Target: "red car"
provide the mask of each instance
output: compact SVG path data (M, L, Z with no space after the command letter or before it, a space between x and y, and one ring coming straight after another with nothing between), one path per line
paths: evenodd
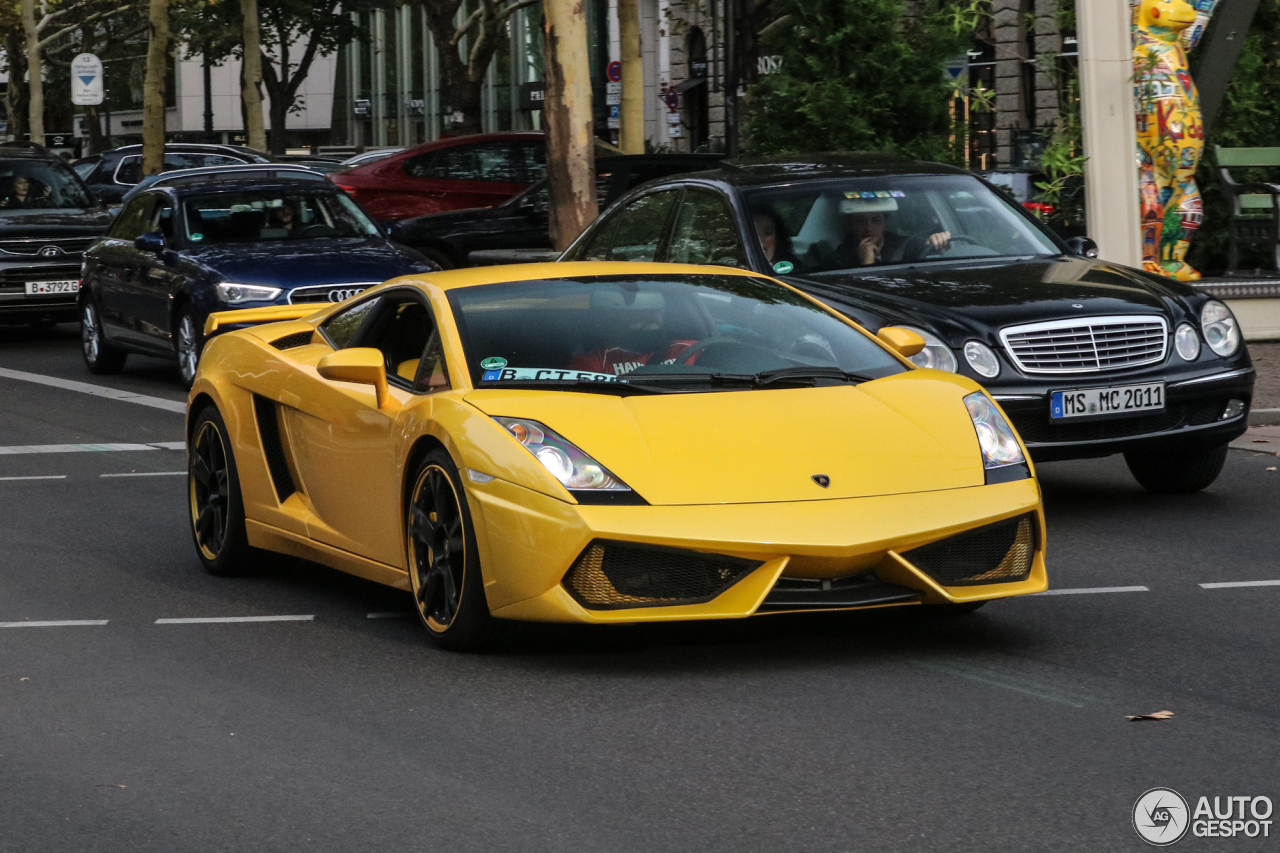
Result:
M346 171L331 174L327 177L361 203L372 216L379 220L394 220L458 209L494 206L511 197L542 177L545 172L545 138L541 132L483 134L438 140Z

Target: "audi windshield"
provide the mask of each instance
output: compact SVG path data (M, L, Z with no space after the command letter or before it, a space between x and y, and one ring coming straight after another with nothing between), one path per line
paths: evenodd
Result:
M269 190L228 192L187 197L183 201L187 238L193 245L281 241L296 239L341 238L379 236L378 227L342 192L309 192Z

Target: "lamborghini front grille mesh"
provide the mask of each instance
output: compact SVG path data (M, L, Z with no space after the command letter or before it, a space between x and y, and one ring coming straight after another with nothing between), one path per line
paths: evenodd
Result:
M611 609L700 603L710 600L759 566L759 562L712 554L661 547L596 540L584 550L565 577L565 587L588 609Z
M1027 514L972 530L901 554L903 558L922 570L942 586L956 586L1011 582L1025 579L1030 572L1035 551L1035 516Z

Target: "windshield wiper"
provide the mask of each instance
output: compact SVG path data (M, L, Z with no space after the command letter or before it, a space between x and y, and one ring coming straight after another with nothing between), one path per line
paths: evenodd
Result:
M859 374L851 373L837 367L811 366L799 366L763 371L754 375L755 383L761 386L774 383L785 382L802 382L809 380L830 379L849 382L863 382L872 381L871 377Z

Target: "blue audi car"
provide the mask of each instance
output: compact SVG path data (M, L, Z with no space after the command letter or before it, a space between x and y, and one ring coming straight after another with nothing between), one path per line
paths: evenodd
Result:
M250 174L241 179L158 186L135 196L125 205L105 235L85 252L79 308L85 364L95 374L121 371L129 352L177 359L182 380L189 386L193 380L203 344L202 333L206 318L213 311L269 305L342 301L377 283L402 275L435 270L439 267L414 250L394 243L345 192L326 182L260 178Z

